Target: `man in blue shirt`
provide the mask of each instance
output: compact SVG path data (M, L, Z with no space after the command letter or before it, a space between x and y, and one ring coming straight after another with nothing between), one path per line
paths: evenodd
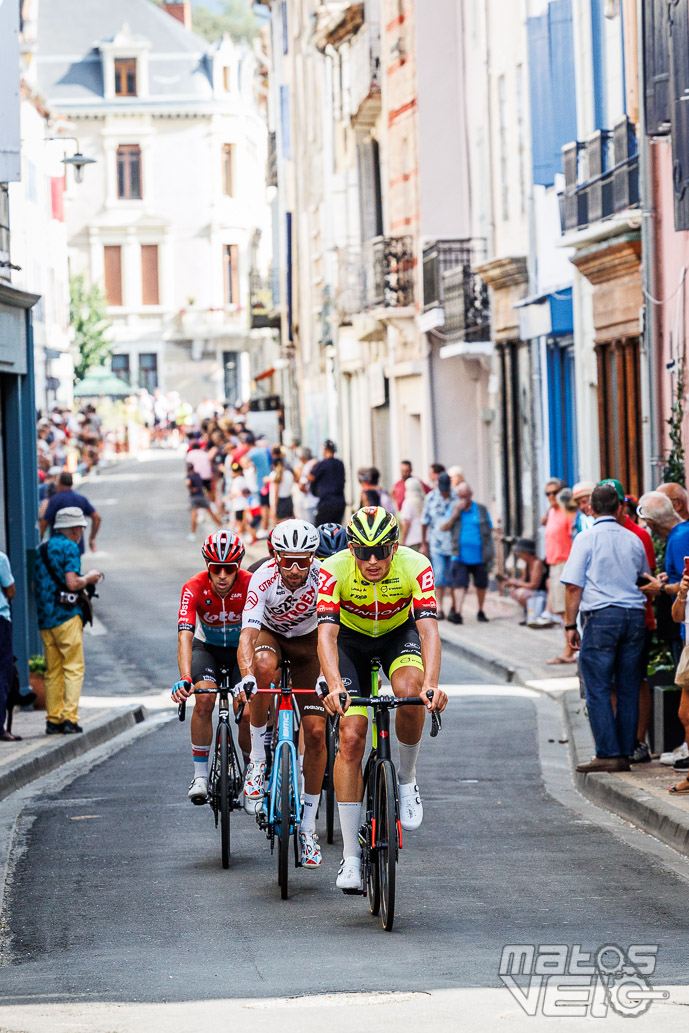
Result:
M641 540L623 527L624 505L612 483L602 483L592 491L591 504L595 520L593 527L576 535L561 577L566 596L565 632L571 650L580 648L579 667L585 684L588 713L596 748L596 758L577 766L577 772L630 770L629 758L635 750L645 634L645 596L636 584L640 576L649 573L648 560ZM583 632L579 635L576 619L581 609ZM611 696L613 679L616 693L616 706L614 711Z
M12 631L10 601L15 595L16 589L8 557L4 552L0 552L0 741L16 741L19 737L13 735L5 729L5 725L7 710L7 701L12 683L14 671L13 662Z
M102 576L96 569L81 577L81 557L78 546L88 521L79 507L64 507L56 515L51 538L37 549L34 582L39 627L46 661L46 735L80 733L82 729L78 722L78 707L84 676L82 637L83 626L76 594L90 584L96 584Z
M484 610L485 597L488 586L488 571L494 560L494 548L492 538L492 524L486 507L473 501L472 490L467 482L462 482L457 489L457 502L448 521L441 525L441 531L451 530L452 536L452 558L451 581L453 591L455 612L450 617L453 623L464 623L461 611L470 577L473 581L478 600L477 618L479 622L489 622Z
M91 529L89 539L89 544L91 551L96 551L96 538L101 522L101 517L86 497L73 491L73 477L69 472L63 471L59 476L55 494L50 500L39 522L39 529L42 537L48 527L53 528L56 515L61 509L78 507L84 516L91 518ZM80 554L84 554L83 534L80 539L79 550Z

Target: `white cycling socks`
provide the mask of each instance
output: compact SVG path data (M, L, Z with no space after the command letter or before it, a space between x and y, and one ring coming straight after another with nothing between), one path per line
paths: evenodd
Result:
M266 725L258 727L250 725L251 735L251 749L250 760L254 763L265 763L266 759L265 752L264 738L266 731Z
M420 740L416 745L409 745L399 742L400 760L398 770L398 781L400 785L411 784L416 783L416 764L421 742Z
M361 848L358 837L360 822L361 802L348 802L344 803L338 802L339 819L343 838L343 855L344 859L351 857L360 858Z
M200 777L207 778L208 774L208 759L211 747L210 744L206 745L196 745L192 743L192 748L194 768L194 777Z
M315 832L316 815L320 798L320 794L309 794L303 793L303 812L301 824L301 830L307 833L311 833Z

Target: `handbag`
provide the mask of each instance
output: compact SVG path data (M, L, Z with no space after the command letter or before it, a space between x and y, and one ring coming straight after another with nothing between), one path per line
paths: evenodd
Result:
M48 543L44 541L39 548L40 555L49 574L58 588L57 600L60 605L78 605L83 626L93 623L93 609L91 601L91 597L96 594L92 585L77 592L71 592L66 585L59 580L48 557ZM91 589L90 594L87 589Z
M674 681L676 685L682 688L689 688L689 645L684 645L676 671Z

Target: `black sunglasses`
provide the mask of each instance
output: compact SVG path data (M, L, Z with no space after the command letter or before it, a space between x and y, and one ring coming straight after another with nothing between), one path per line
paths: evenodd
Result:
M374 558L378 560L382 560L388 558L393 552L395 547L394 544L388 544L373 547L361 546L352 546L352 550L355 558L364 561Z

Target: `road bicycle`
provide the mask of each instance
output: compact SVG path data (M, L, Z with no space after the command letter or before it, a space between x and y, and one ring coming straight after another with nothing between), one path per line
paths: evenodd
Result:
M223 869L229 868L230 856L230 812L243 808L244 767L235 745L230 722L230 698L233 694L233 688L230 682L232 670L222 665L217 689L193 689L193 695L215 694L219 695L219 710L214 749L208 776L208 802L213 810L216 828L220 823L221 835L221 856ZM179 703L178 711L179 721L185 721L186 701ZM244 709L244 704L240 704L234 721L239 725Z
M339 715L332 715L328 714L326 718L326 725L325 729L327 758L322 791L325 795L326 811L326 839L328 844L332 844L334 840L335 795L334 784L334 765L339 746Z
M278 880L282 899L287 899L288 895L290 843L292 839L295 868L301 867L301 854L299 840L299 831L302 814L302 807L299 789L300 779L297 747L295 741L294 695L309 695L314 691L294 689L290 685L291 663L283 657L281 661L281 676L279 688L273 685L268 689L254 689L254 693L276 694L279 702L276 713L277 723L277 737L268 790L261 807L255 815L260 828L265 831L273 854L277 842L277 858ZM252 683L246 683L243 687L248 694Z
M390 711L402 706L425 705L420 697L399 697L379 694L380 680L380 659L371 660L371 697L352 696L349 705L371 708L373 712L372 729L372 746L364 770L364 779L366 806L364 820L358 833L362 851L362 888L342 891L348 894L357 894L368 897L370 913L376 916L380 913L382 926L387 932L392 929L394 920L396 881L396 866L402 845L402 830L400 818L397 776L390 749ZM436 737L442 726L440 714L433 710L430 736ZM342 704L346 703L346 693L339 696ZM434 695L430 690L426 696L430 701Z

